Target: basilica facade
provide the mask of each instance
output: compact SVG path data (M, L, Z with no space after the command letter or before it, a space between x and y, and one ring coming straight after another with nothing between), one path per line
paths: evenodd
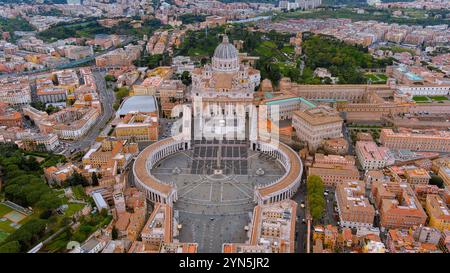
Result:
M228 114L232 106L240 105L247 106L253 104L253 95L256 88L260 83L260 71L240 62L238 51L233 44L229 41L228 37L224 34L222 43L218 45L214 52L211 63L201 68L196 68L192 73L192 82L191 97L193 104L201 98L201 107L197 108L194 107L194 116L199 110L205 114L214 116L220 113L224 114ZM212 109L211 105L217 105L217 108Z

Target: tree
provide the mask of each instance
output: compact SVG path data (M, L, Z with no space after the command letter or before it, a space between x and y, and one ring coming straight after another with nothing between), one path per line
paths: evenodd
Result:
M325 84L331 84L332 83L332 79L328 77L323 78L323 81L321 81Z
M29 156L29 157L22 161L21 165L22 169L29 171L39 171L40 169L40 165L39 163L34 156Z
M55 193L51 192L50 192L42 196L40 201L36 203L36 206L40 208L49 210L53 210L57 208L62 205L62 200L55 195Z
M84 186L88 186L89 184L86 178L79 173L77 172L75 172L68 178L67 183L71 186L81 185Z
M325 202L323 192L324 194L324 185L320 176L312 175L307 177L307 191L308 205L311 215L315 221L321 218L325 207Z
M110 82L114 82L118 80L112 75L109 75L109 74L105 76L105 81Z
M46 228L47 221L42 219L32 219L26 223L5 239L2 246L7 243L15 241L19 242L20 247L20 251L26 251L32 247L38 240L43 234Z
M279 66L277 64L273 63L268 63L266 69L268 78L271 80L274 85L278 85L279 81L281 78L282 77Z
M46 109L45 111L50 115L51 114L59 111L59 107L56 107L50 104Z
M8 242L0 246L0 253L16 253L20 252L20 245L18 241L10 241L12 242Z
M52 210L45 210L40 214L39 218L42 219L49 219L52 214Z
M183 84L187 86L191 85L192 81L191 75L190 75L189 71L184 71L181 75L181 80Z
M98 178L96 172L93 172L91 177L92 179L92 184L93 186L97 186L99 185Z
M118 239L118 231L116 227L114 226L113 225L112 234L111 232L112 238L112 240L114 240Z
M288 70L287 75L293 82L299 82L301 78L301 73L299 69L297 68L293 68Z
M440 188L444 188L444 183L442 178L438 176L433 174L432 176L431 174L431 179L429 180L429 184L431 185L435 185L439 187Z

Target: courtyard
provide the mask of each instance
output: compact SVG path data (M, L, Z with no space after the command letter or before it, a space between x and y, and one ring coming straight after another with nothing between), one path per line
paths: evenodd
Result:
M23 224L27 221L28 216L8 206L3 203L0 203L0 242L4 240L8 235L12 233L16 230Z
M246 234L245 227L251 220L251 214L256 204L253 202L254 186L263 185L270 183L284 175L284 168L274 159L269 156L249 150L243 143L229 143L216 147L211 143L208 147L200 145L188 151L184 151L168 157L163 160L151 171L153 175L162 181L175 183L178 191L178 199L173 208L179 211L179 222L182 226L179 237L180 242L195 242L199 244L199 252L220 252L223 242L230 242L243 243L248 239ZM221 159L217 161L218 149L221 149ZM204 148L206 153L201 155ZM213 171L220 168L220 172Z

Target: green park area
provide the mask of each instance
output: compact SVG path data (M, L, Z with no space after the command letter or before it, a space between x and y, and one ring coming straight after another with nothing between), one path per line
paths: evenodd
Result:
M11 233L13 233L31 218L22 213L17 211L2 203L0 203L0 242L7 238Z
M370 80L372 84L385 84L387 80L387 76L384 74L377 73L377 74L372 73L368 73L364 76L368 79L366 80Z
M67 229L52 240L48 244L44 246L44 251L52 253L55 252L60 252L64 250L69 242L72 241L82 242L86 240L92 233L100 228L104 227L110 223L112 219L112 216L108 215L104 209L101 213L91 214L82 217L78 220L80 224L78 228L74 231Z
M352 19L354 21L364 21L373 20L393 24L393 23L411 25L423 25L421 26L431 25L448 24L450 20L446 18L446 10L427 10L428 17L424 11L413 9L401 9L405 16L394 16L391 9L380 9L372 7L364 7L364 12L362 13L356 9L347 7L325 7L320 9L310 10L305 11L299 10L288 12L281 12L274 16L273 20L278 21L289 19L317 19L340 18Z
M29 156L36 158L36 159L43 168L48 168L46 167L54 166L60 163L65 163L66 161L65 157L63 155L53 154L45 152L38 152L34 151L32 152L28 151L24 154L29 157L31 157Z
M80 20L70 23L63 23L57 24L39 33L38 37L46 41L54 41L60 39L65 39L70 37L85 38L92 38L99 34L133 35L141 37L145 34L150 35L162 25L158 19L153 19L143 20L141 28L134 28L130 26L129 22L120 22L111 28L105 27L99 24L96 19L83 19L85 20Z
M2 193L5 199L25 208L32 207L34 212L28 217L0 203L0 253L11 252L25 252L57 231L70 225L75 213L83 208L85 204L71 203L64 195L62 189L55 189L48 186L43 176L43 168L50 162L56 162L62 158L44 153L30 153L19 149L16 145L8 144L0 144L0 167L3 173L3 182ZM81 224L79 229L75 230L74 237L81 242L99 227L110 222L111 217L103 212L85 216L79 221ZM86 184L78 178L73 176L66 182L75 188L75 193L80 200L93 204L91 200L84 195L82 184ZM67 209L61 214L59 209L63 205L67 205ZM72 241L72 235L68 234L68 239ZM17 225L12 225L13 221ZM36 159L38 157L41 162Z
M437 101L444 101L448 100L448 97L444 96L434 96L430 97L432 100Z
M175 51L175 55L182 55L191 57L203 64L207 63L212 56L216 47L222 42L221 34L227 33L230 42L239 40L243 41L243 48L239 51L248 53L251 56L256 56L260 58L256 63L256 68L260 70L263 78L269 78L272 82L276 83L291 70L295 70L298 72L298 64L294 54L294 48L289 44L290 34L278 33L274 31L266 33L249 31L242 25L229 25L208 29L208 32L203 31L189 31L182 43Z
M429 97L425 96L413 96L413 100L417 102L429 102L431 101Z
M129 93L129 89L127 87L123 87L117 88L117 86L114 90L116 99L113 105L114 110L118 110L120 106L120 105L125 98L128 97Z
M6 18L0 17L0 30L3 31L7 32L22 31L32 31L34 30L33 26L29 24L26 20L21 17L11 18Z
M413 96L413 100L418 103L425 103L435 101L447 101L448 99L448 97L446 96Z
M9 233L5 232L0 230L0 242L1 242L6 238L8 237Z
M227 25L209 29L208 32L203 31L188 31L183 43L175 50L175 55L189 56L204 64L208 62L212 56L216 47L221 41L220 34L226 33L231 41L243 40L243 45L240 51L259 58L255 65L256 69L260 70L262 78L271 80L276 86L282 77L289 77L292 81L303 84L314 84L329 83L332 79L322 80L314 76L314 70L319 67L328 69L333 77L338 77L340 84L353 84L366 83L367 79L364 74L363 70L369 68L383 68L392 63L392 59L374 59L368 52L367 48L348 44L330 36L322 35L317 35L307 32L303 33L302 56L296 56L294 52L294 46L290 44L291 34L270 31L266 33L248 30L242 25ZM373 79L381 83L387 78L382 74L374 74Z
M70 203L69 202L68 207L64 212L64 215L68 217L71 217L76 213L81 210L85 206L84 204L74 203Z

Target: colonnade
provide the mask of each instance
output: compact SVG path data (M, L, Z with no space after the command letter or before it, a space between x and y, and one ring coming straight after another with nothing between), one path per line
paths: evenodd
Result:
M252 148L275 158L285 169L285 174L280 178L267 185L255 187L254 196L254 201L260 204L268 204L282 201L291 198L296 192L300 185L302 174L302 164L299 156L291 149L284 144L280 143L277 145L283 145L283 149L268 143L258 141L251 144ZM261 195L260 191L265 188L283 183L286 179L293 180L287 182L288 186L282 187L276 191L265 196ZM291 164L299 164L299 168L292 169ZM292 174L291 172L297 172L296 174ZM294 160L297 162L292 162Z

